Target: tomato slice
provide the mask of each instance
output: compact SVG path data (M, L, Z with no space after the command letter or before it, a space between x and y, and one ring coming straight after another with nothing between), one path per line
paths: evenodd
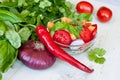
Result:
M95 25L91 25L95 28L92 30L91 36L91 40L94 39L97 33L97 24L93 24Z
M97 24L90 25L89 23L89 25L85 25L83 26L83 30L81 31L80 36L86 44L88 42L95 38L97 31Z
M80 36L82 40L86 43L90 41L91 39L91 33L89 29L87 28L85 28L80 32Z
M53 36L53 40L57 42L62 44L69 45L72 41L72 39L68 31L64 30L59 30L55 32ZM63 46L62 45L62 47L63 47Z

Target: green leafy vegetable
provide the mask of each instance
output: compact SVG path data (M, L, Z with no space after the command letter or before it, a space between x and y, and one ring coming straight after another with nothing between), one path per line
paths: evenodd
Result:
M13 64L16 59L18 51L13 47L11 45L7 40L0 40L0 74L2 72L3 73L7 71Z
M44 9L45 7L49 7L53 4L48 0L44 0L40 2L39 7Z
M73 26L71 24L68 28L70 29L67 29L71 32L70 33L74 34L77 38L81 37L79 35L79 30Z
M106 59L103 57L99 58L98 57L95 61L96 63L103 64L104 63Z
M77 20L81 20L92 21L92 14L88 14L84 13L78 14L77 12L73 12L67 17L71 18L71 19L76 21Z
M0 73L0 80L2 80L2 73Z
M0 25L0 36L3 36L6 30L6 26L5 25L1 20Z
M28 27L23 27L25 28L21 28L18 33L19 33L20 37L21 37L21 41L24 42L28 40L31 34L31 32Z
M101 48L96 48L94 49L93 49L88 52L88 56L90 61L93 61L97 63L102 64L104 63L106 59L103 57L105 55L106 51L105 49Z
M0 20L9 21L13 23L18 23L23 21L23 19L22 18L17 16L13 13L10 12L6 10L0 10Z
M64 29L68 29L66 28L70 25L64 22L57 21L54 26L55 27L52 27L50 31L55 31Z
M92 19L92 15L90 14L82 14L84 13L80 14L79 13L78 20L84 20L91 21Z
M7 39L8 39L12 46L16 48L16 49L20 47L21 45L21 39L19 35L16 31L12 30L8 30L8 32L7 30L5 35Z

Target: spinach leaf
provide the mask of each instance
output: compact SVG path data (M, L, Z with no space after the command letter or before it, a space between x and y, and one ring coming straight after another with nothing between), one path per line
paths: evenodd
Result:
M13 47L12 46L7 40L0 40L0 72L4 73L5 72L11 67L16 59L18 51Z
M7 32L6 30L5 36L11 44L11 45L17 49L18 48L21 46L21 39L18 33L14 30L8 30Z

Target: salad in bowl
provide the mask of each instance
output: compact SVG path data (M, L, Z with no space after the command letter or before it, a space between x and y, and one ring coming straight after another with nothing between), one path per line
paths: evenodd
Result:
M68 17L63 17L59 19L53 21L49 21L47 25L47 29L49 30L51 36L56 44L62 48L66 51L71 54L81 53L85 51L91 47L95 42L96 37L97 33L97 24L93 24L91 23L92 17L92 15L90 14L79 14L73 13Z

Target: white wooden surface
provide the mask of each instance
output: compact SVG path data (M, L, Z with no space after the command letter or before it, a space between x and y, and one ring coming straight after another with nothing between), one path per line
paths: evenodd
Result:
M89 61L87 57L87 52L78 55L74 55L74 57L90 67L94 68L95 70L92 74L88 74L81 71L70 65L69 64L58 59L54 65L50 68L46 70L33 70L23 65L20 61L16 61L14 65L7 73L3 74L3 80L120 80L119 73L120 75L120 42L119 44L120 40L120 7L116 1L120 2L118 1L120 0L105 0L107 1L101 0L87 0L89 1L93 4L95 9L94 10L94 16L93 23L97 23L98 25L98 33L97 40L93 47L92 48L98 47L103 48L104 48L108 51L107 52L105 56L106 58L106 62L102 65L96 64L92 62ZM101 23L96 19L96 15L95 14L99 7L101 7L102 6L106 6L110 8L113 12L113 16L111 21L106 23ZM74 4L81 0L68 0L75 3ZM109 1L106 3L104 2Z

